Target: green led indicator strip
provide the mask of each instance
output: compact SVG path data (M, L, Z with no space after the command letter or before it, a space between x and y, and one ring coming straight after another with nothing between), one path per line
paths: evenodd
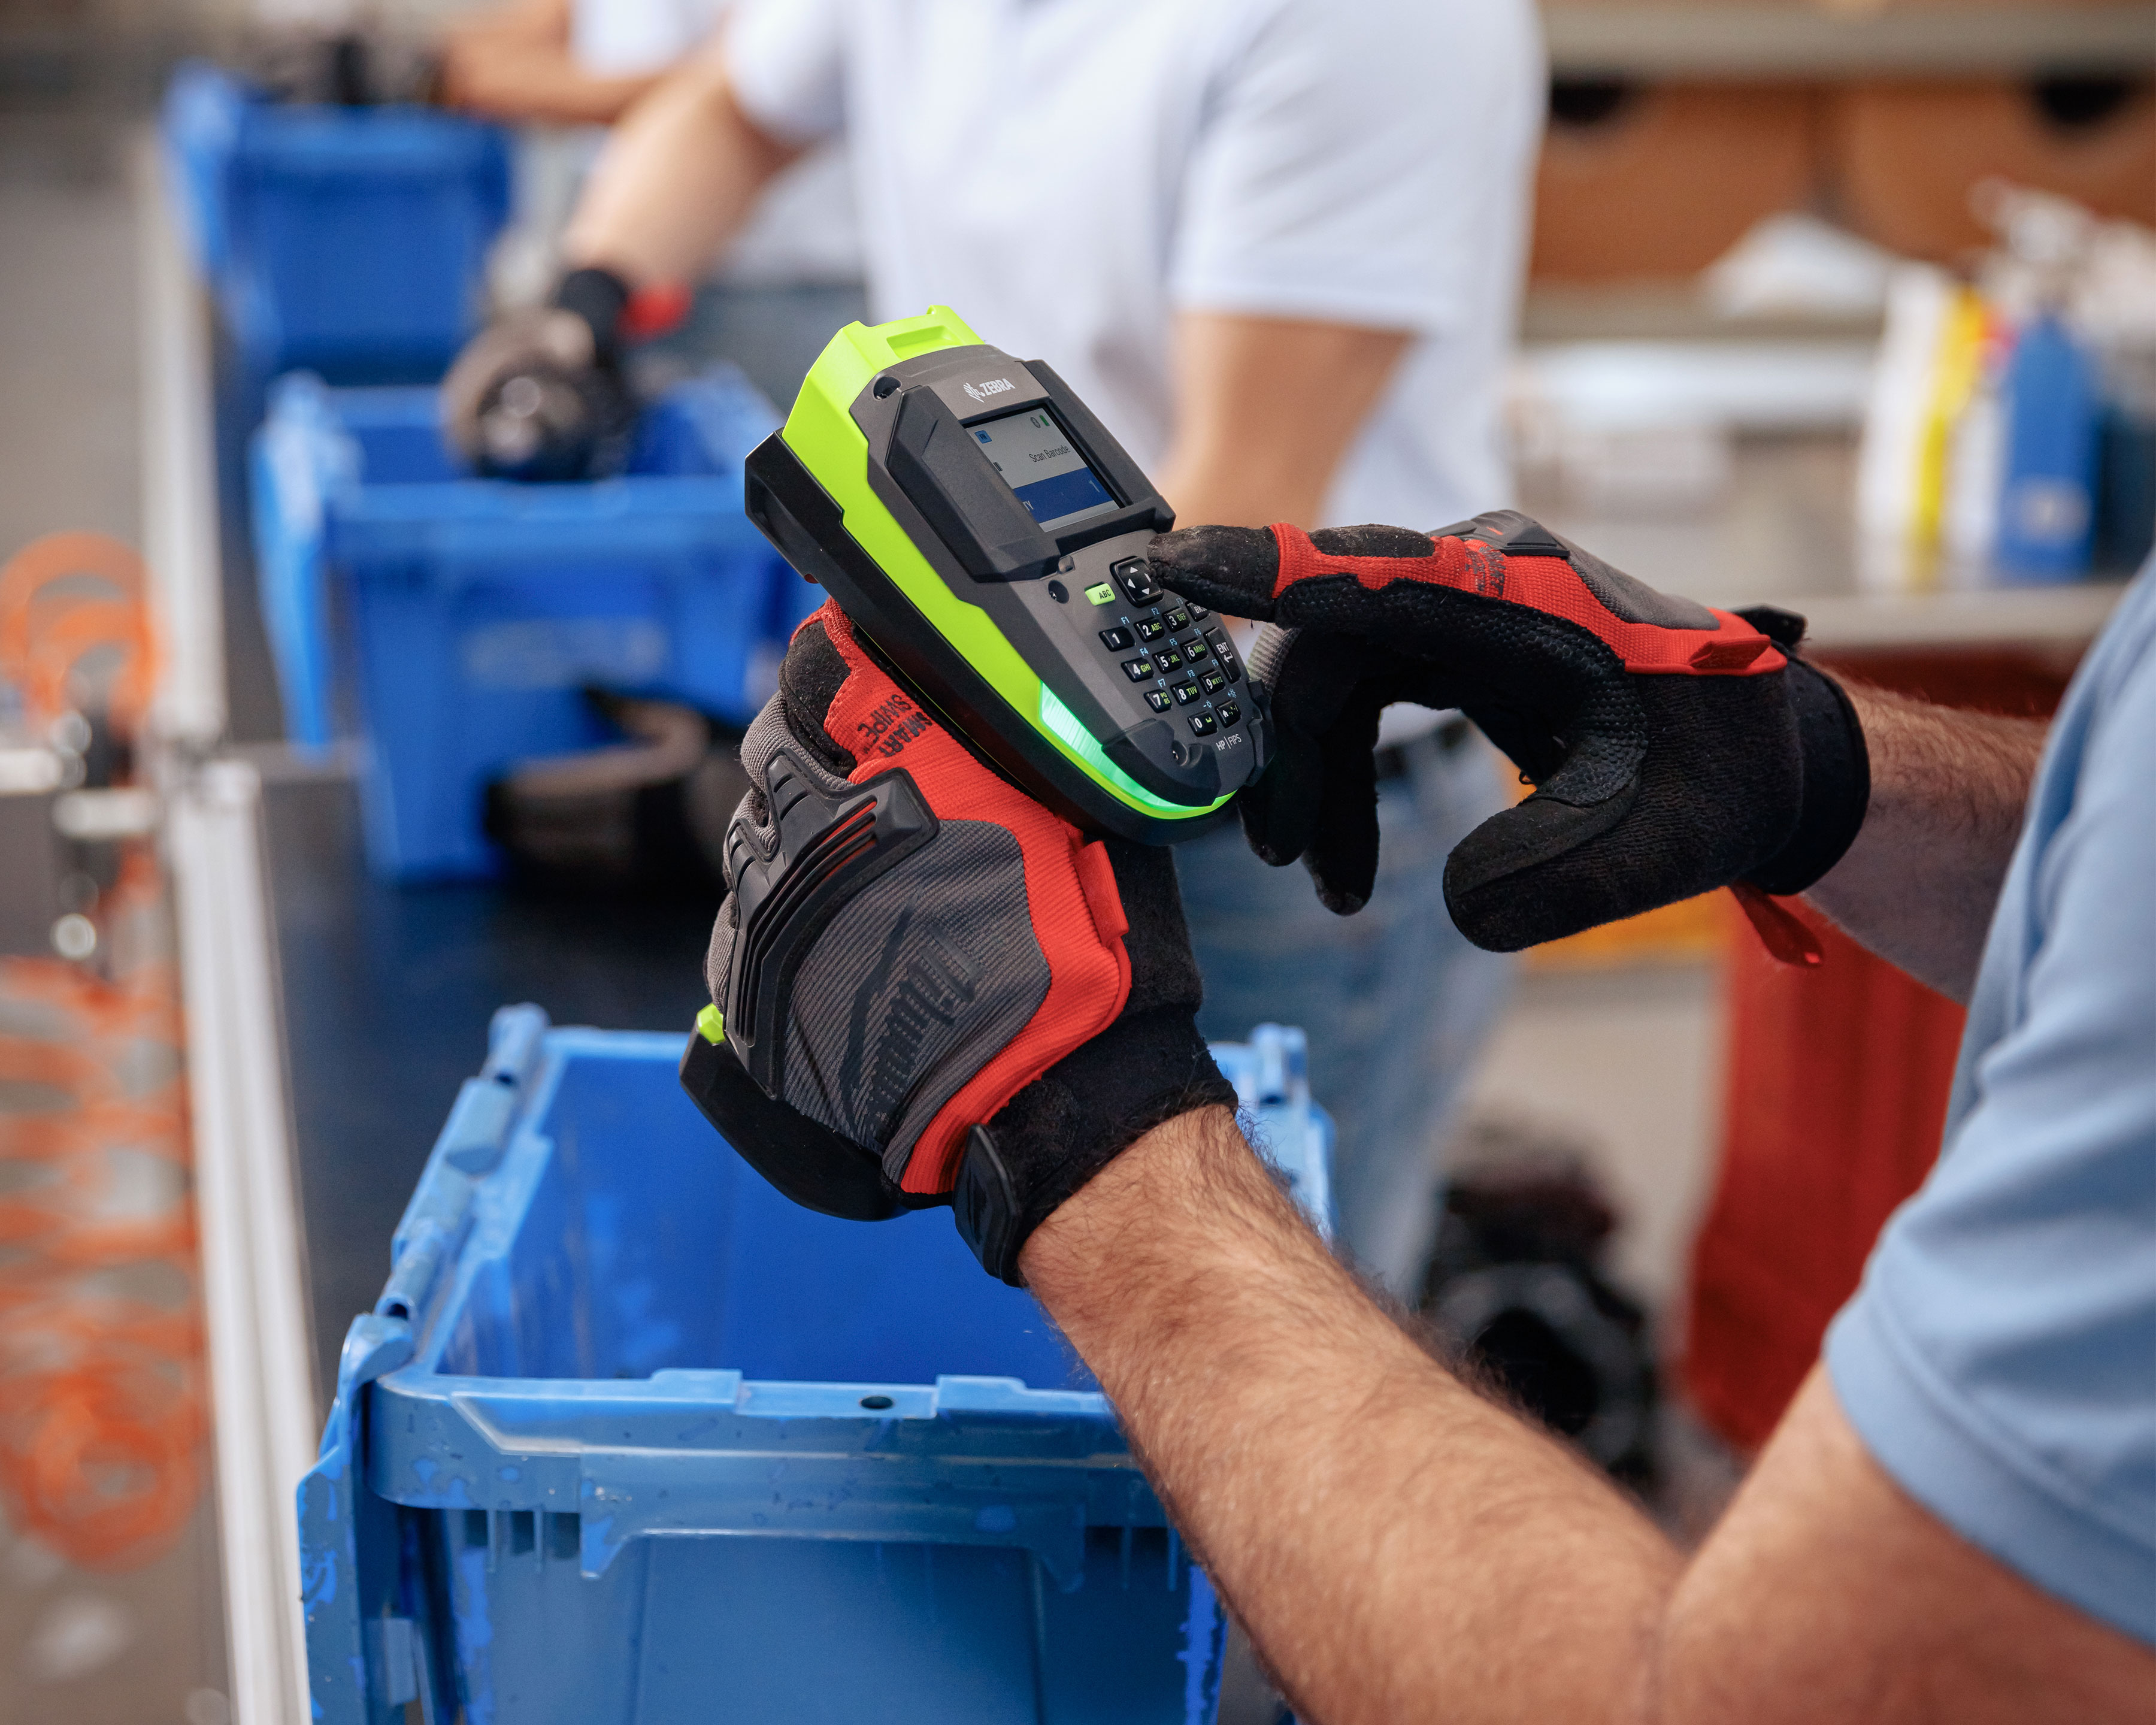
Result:
M980 338L947 307L936 306L922 316L872 326L851 322L834 336L808 374L781 435L839 506L848 531L938 632L956 647L1013 710L1116 798L1147 814L1188 819L1214 812L1229 799L1224 795L1202 807L1171 802L1147 791L1106 757L1100 744L1024 660L982 608L958 599L905 533L868 485L868 442L851 417L850 408L876 373L891 365L948 347L980 344Z
M1170 802L1143 788L1107 757L1098 742L1047 685L1040 684L1039 712L1042 729L1124 799L1145 810L1173 818L1186 818L1209 812L1228 799L1224 796L1204 808Z

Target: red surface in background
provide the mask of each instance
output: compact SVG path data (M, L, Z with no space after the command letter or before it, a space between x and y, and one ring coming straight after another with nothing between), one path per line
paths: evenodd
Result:
M1935 1159L1964 1017L1963 1009L1869 953L1817 916L1804 913L1822 939L1824 963L1803 969L1775 961L1747 935L1729 943L1730 1023L1720 1179L1694 1246L1681 1377L1695 1409L1726 1441L1748 1452L1764 1442L1817 1357L1827 1323L1856 1287L1871 1248L1892 1211L1920 1186ZM1838 657L1831 668L1851 679L1958 706L2035 717L2054 711L2072 668L2070 657L1989 651Z

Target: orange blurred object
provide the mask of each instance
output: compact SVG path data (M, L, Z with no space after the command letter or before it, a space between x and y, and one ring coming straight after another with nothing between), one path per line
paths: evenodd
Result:
M1856 1286L1872 1243L1892 1212L1920 1185L1935 1158L1964 1015L1963 1009L1870 954L1820 917L1799 907L1824 950L1816 968L1779 963L1752 939L1732 939L1727 949L1730 1036L1720 1181L1694 1250L1684 1376L1697 1412L1727 1441L1748 1451L1764 1442L1815 1358L1828 1322Z
M1779 963L1748 937L1727 942L1729 1028L1719 1180L1693 1248L1681 1375L1694 1409L1726 1441L1747 1452L1763 1445L1817 1358L1828 1322L1856 1290L1871 1247L1892 1211L1919 1188L1936 1159L1965 1014L1962 1009L1869 952L1796 901L1783 900L1819 937L1823 962L1809 968ZM1830 668L1855 680L1949 705L2024 716L2048 716L2063 692L2072 660L2033 652L1989 651L1840 656Z
M1592 102L1580 104L1575 119L1554 121L1547 135L1538 171L1531 273L1537 281L1587 284L1640 279L1686 279L1718 258L1762 218L1812 204L1819 191L1818 91L1802 85L1716 85L1680 84L1609 86L1606 113ZM1578 96L1593 97L1595 86L1579 86Z
M1901 254L1948 261L1992 243L1971 208L1970 190L1990 177L2069 197L2102 213L2156 226L2156 97L2128 78L2115 90L2071 81L1892 81L1857 85L1834 93L1828 110L1828 153L1841 218L1869 239Z
M1691 963L1720 957L1733 936L1726 895L1711 893L1675 903L1529 949L1523 956L1527 968L1537 971L1573 971L1639 964Z
M177 975L162 959L128 966L113 978L58 958L0 957L0 1004L23 1030L0 1036L0 1082L15 1105L0 1116L0 1161L11 1173L0 1202L0 1497L11 1524L73 1563L89 1568L126 1568L157 1555L184 1526L201 1494L206 1427L195 1230L187 1178L188 1153ZM161 914L162 890L147 843L133 844L99 919L109 939L130 921Z
M19 688L33 721L45 723L82 703L82 691L72 686L76 672L102 651L121 655L123 667L115 672L101 702L116 729L131 732L145 714L158 670L150 616L146 565L130 547L100 533L69 532L44 536L25 547L0 569L0 675Z
M82 1568L126 1568L156 1557L184 1527L203 1492L207 1420L196 1237L191 1199L179 988L156 852L148 839L118 840L116 874L95 902L95 961L0 956L0 1501L13 1528ZM156 675L141 562L130 549L101 536L74 533L41 539L0 570L0 673L18 686L38 729L93 701L126 740L146 708Z

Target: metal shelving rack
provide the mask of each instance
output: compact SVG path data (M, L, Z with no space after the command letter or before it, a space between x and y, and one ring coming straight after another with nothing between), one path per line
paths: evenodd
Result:
M1564 77L1835 79L1861 77L1962 77L2031 73L2131 73L2156 67L2156 5L2105 3L2003 6L1933 4L1890 8L1862 4L1717 3L1647 5L1562 3L1545 6L1543 16L1553 72Z

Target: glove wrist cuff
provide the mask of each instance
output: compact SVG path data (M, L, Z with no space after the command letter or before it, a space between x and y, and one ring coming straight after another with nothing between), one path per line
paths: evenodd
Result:
M1235 1090L1221 1076L1188 1008L1171 1006L1124 1016L1019 1091L985 1125L973 1128L952 1200L959 1231L988 1271L1012 1286L1024 1286L1017 1261L1023 1245L1038 1225L1124 1150L1157 1126L1204 1106L1236 1106Z
M1772 896L1790 896L1808 890L1838 863L1858 835L1868 807L1870 784L1868 751L1860 721L1847 694L1835 679L1790 653L1785 674L1799 737L1803 779L1799 817L1794 834L1774 856L1746 877L1748 883Z
M596 355L602 365L617 363L623 343L623 324L634 290L616 273L598 266L585 266L566 274L556 285L551 304L580 316L593 331Z

